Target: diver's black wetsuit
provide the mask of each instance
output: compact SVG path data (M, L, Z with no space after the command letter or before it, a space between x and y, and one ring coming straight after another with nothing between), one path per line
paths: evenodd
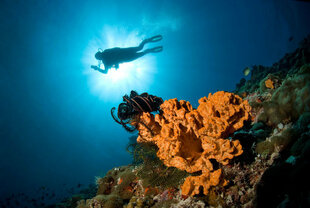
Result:
M141 51L146 43L151 42L156 42L162 39L162 35L158 35L151 38L143 40L138 47L121 48L117 47L109 49L107 49L102 52L97 52L95 55L96 59L101 60L104 65L104 70L99 67L101 66L90 66L94 69L100 71L98 72L107 73L108 69L112 68L113 67L118 68L120 63L128 62L133 61L143 56L148 53L160 52L163 48L164 47L160 46L142 51Z
M123 48L121 48L117 47L109 49L104 50L103 53L104 59L102 59L103 65L104 63L105 68L110 68L114 66L117 68L120 63L129 62L141 57L147 53L145 52L137 52L143 49L143 45L139 44L141 45L137 47Z

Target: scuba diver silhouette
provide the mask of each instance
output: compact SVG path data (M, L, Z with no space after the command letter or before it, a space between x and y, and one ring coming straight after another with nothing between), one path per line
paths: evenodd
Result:
M102 49L98 49L98 51L95 55L95 57L99 62L98 66L92 65L91 64L91 68L100 72L106 74L110 68L114 67L117 69L119 68L119 64L121 63L133 61L149 53L155 53L160 52L164 49L162 48L164 47L160 46L148 49L141 51L146 43L155 42L159 41L163 38L162 35L157 35L150 38L146 39L141 42L139 46L136 47L122 48L117 47L109 49L102 51ZM101 69L100 67L101 61L104 65L104 69Z

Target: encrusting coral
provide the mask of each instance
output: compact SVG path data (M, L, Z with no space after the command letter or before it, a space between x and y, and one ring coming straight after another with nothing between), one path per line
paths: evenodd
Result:
M271 79L267 79L265 82L265 86L270 89L274 89L274 84L272 80Z
M264 122L271 126L275 126L281 123L288 123L291 121L296 121L300 115L310 110L310 73L310 64L305 64L294 74L288 77L283 81L282 85L275 90L270 101L262 103L264 111L258 119L259 120Z
M236 94L220 91L213 94L209 94L208 98L204 97L199 100L199 105L197 109L193 109L190 103L182 100L172 99L165 101L161 106L162 113L155 115L148 113L143 113L137 120L141 120L144 125L137 123L133 123L139 131L138 142L150 142L156 144L158 148L157 156L161 159L166 166L173 167L192 173L201 171L201 175L197 176L189 176L181 187L183 195L192 195L199 194L200 187L203 187L203 193L207 195L211 186L225 185L226 181L221 179L221 169L214 170L211 160L213 159L226 166L232 158L242 154L242 146L238 140L231 141L225 138L232 133L243 126L243 122L250 118L250 105Z

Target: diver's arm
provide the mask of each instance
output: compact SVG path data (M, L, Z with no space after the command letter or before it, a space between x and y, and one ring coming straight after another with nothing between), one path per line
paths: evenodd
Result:
M105 74L107 74L108 70L109 69L104 69L104 70L100 68L97 69L97 70L102 73Z
M104 74L107 74L108 70L107 68L103 69L100 68L100 67L93 65L91 65L91 69L92 67L93 69L98 71Z
M98 70L99 67L94 65L91 65L91 68L95 70Z
M98 60L98 65L97 66L95 65L91 65L91 68L95 70L101 69L100 68L100 66L102 61L100 60Z

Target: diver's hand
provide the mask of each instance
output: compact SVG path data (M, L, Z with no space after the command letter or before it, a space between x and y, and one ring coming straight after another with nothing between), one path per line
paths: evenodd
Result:
M95 70L98 70L99 67L94 65L91 65L91 68Z

